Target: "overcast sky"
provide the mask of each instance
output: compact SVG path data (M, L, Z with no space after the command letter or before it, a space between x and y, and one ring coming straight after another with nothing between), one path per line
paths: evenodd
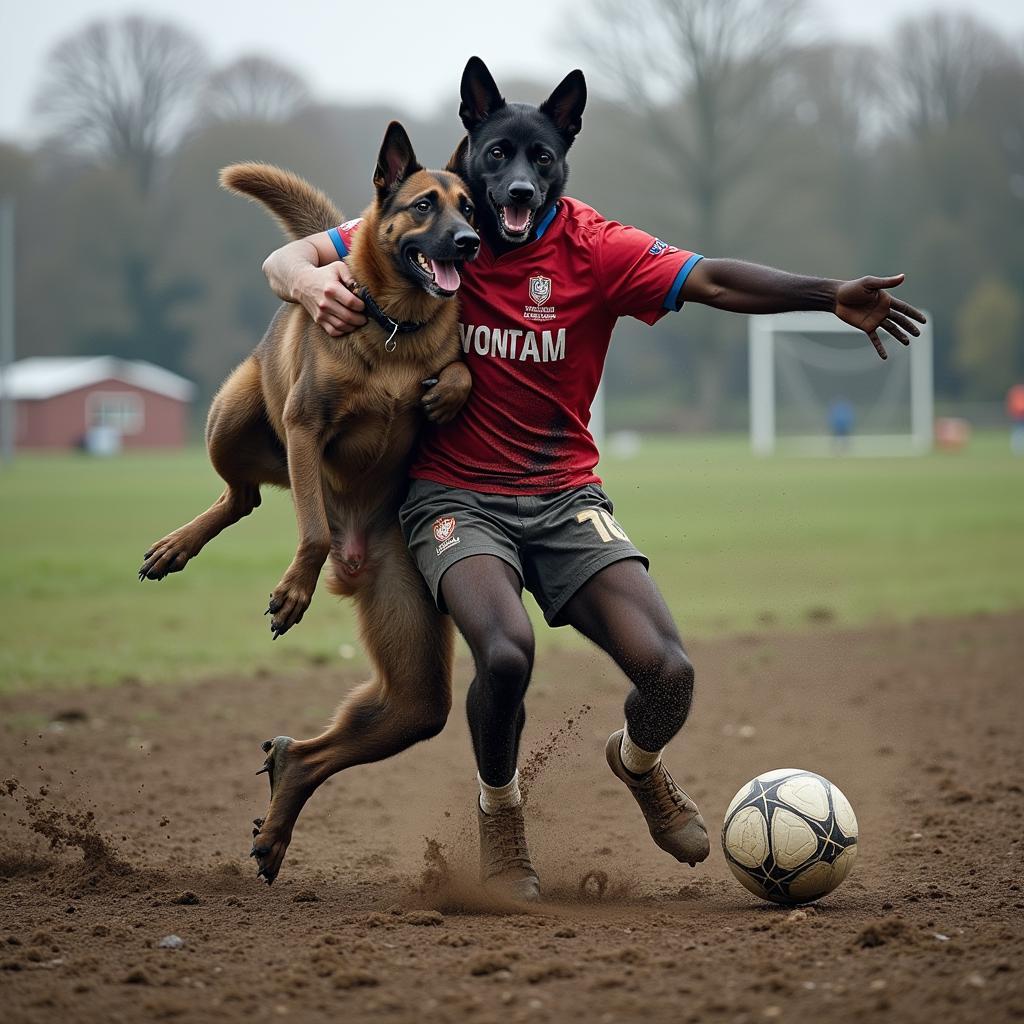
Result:
M144 0L136 3L107 0L0 0L0 137L32 137L30 102L50 48L62 37L93 20L137 11L173 20L199 34L218 64L248 52L270 55L304 73L319 99L358 102L370 100L393 104L396 109L427 113L453 103L465 58L474 53L481 55L497 76L517 74L554 82L581 61L570 36L573 13L587 9L585 0L554 0L517 4L462 0L372 0ZM815 28L820 35L879 40L902 17L939 7L969 9L1013 37L1024 40L1024 1L1012 0L817 0Z

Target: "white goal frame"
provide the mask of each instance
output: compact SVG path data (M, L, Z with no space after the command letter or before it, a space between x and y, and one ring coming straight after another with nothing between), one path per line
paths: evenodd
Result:
M775 400L775 338L778 333L799 334L846 333L854 344L865 345L870 343L865 334L826 312L796 312L748 317L750 436L752 450L759 455L772 455L781 447L798 454L821 456L835 453L834 440L828 434L778 437L776 433ZM932 449L934 405L932 336L930 321L921 326L921 337L912 340L909 350L910 378L911 431L905 434L854 434L849 438L843 454L875 456L924 454ZM891 358L908 357L901 345L882 331L881 335Z

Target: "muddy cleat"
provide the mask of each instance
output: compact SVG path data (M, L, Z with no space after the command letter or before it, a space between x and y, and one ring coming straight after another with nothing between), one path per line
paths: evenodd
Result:
M710 848L706 825L695 803L676 784L662 762L641 777L633 774L623 766L620 752L623 730L619 730L610 736L606 746L606 756L610 769L629 788L644 814L652 837L657 845L677 859L692 866L708 857Z
M525 825L521 806L505 809L490 815L483 812L478 802L477 806L480 840L481 880L485 887L517 902L536 901L540 899L539 880L531 861L525 833Z

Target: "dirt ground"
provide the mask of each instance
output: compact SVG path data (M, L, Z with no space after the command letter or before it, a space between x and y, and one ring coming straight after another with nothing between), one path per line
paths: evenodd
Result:
M851 799L861 825L860 857L850 880L818 904L796 911L758 903L729 875L716 840L710 861L694 870L675 864L650 843L635 805L603 763L603 739L621 723L622 681L598 654L557 651L540 656L524 746L530 835L547 902L526 914L489 906L474 889L474 774L465 726L458 709L443 735L384 764L353 770L327 784L306 807L280 878L271 890L254 879L249 823L267 804L259 742L275 733L310 734L322 723L353 674L319 667L300 677L261 676L155 688L137 686L0 699L0 924L0 998L5 1021L255 1020L440 1022L633 1021L998 1021L1024 1019L1024 894L1020 891L1024 827L1023 614L868 630L693 643L699 694L690 723L666 758L716 831L732 793L751 776L775 767L808 767L832 779ZM469 665L459 663L456 701L464 694ZM184 940L181 948L160 948L170 934Z

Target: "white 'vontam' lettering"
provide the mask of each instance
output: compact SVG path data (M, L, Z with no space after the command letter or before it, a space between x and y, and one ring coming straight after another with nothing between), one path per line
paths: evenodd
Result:
M524 342L519 357L519 361L524 361L528 358L532 358L535 362L540 361L540 356L535 333L530 331L525 334Z
M556 361L565 358L565 342L566 332L564 328L558 330L556 343L552 342L552 332L545 329L542 333L543 345L543 361Z
M560 361L566 359L566 328L559 328L556 334L549 330L542 331L539 346L536 332L519 329L491 328L485 325L460 324L459 329L462 348L467 355L472 350L482 356L523 361L546 362Z
M482 325L476 328L474 339L474 347L476 352L481 355L488 355L490 350L491 330L486 326Z

